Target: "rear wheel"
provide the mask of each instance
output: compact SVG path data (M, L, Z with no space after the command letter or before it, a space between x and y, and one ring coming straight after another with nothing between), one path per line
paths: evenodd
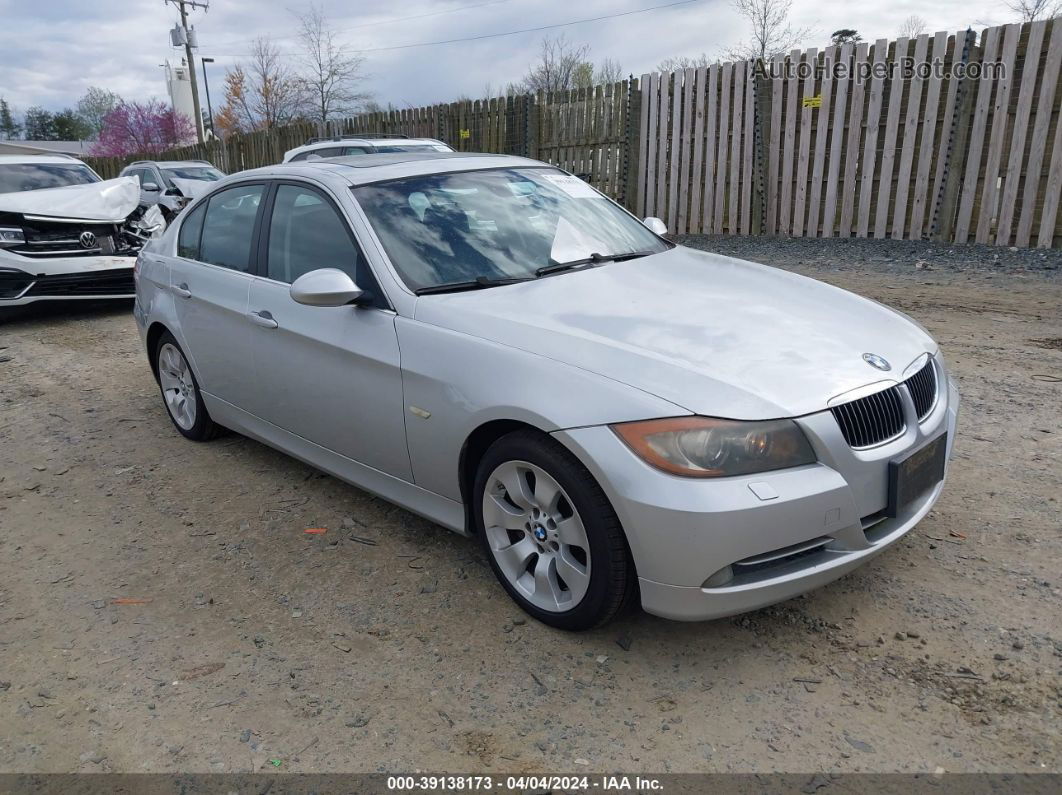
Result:
M583 630L604 624L623 608L637 588L621 525L604 493L588 471L558 442L538 432L520 431L501 438L490 447L479 465L473 495L476 525L495 574L508 593L527 612L544 623L567 630Z
M219 435L221 429L211 419L205 407L197 381L177 341L169 332L164 332L159 339L156 348L156 370L162 396L168 413L174 425L183 436L194 441L207 441Z

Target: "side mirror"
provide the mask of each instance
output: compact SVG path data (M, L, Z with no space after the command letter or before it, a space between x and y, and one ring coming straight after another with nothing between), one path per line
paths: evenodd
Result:
M142 185L142 190L150 192L156 192L160 190L159 185L153 182L144 182Z
M651 231L660 236L665 236L668 232L666 224L660 219L656 217L646 217L643 221L644 226L646 227Z
M302 275L292 283L289 292L295 302L309 306L328 307L337 307L347 305L357 301L364 293L345 272L332 268L322 268Z

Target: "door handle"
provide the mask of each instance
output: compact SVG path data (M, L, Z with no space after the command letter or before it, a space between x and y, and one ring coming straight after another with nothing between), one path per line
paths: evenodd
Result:
M278 322L274 319L269 311L264 310L249 313L249 317L255 324L268 329L275 329L279 326Z
M185 299L190 298L192 294L186 283L182 283L179 285L171 286L171 291L178 296Z

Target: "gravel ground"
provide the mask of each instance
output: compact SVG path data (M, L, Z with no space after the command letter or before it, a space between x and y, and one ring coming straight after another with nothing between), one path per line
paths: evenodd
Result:
M1062 538L1059 496L1062 485L1062 286L1058 282L1059 252L1019 252L879 242L696 239L700 246L780 265L860 292L910 313L939 338L965 398L951 479L934 512L893 549L846 578L807 596L741 617L700 624L672 623L636 612L595 633L568 635L526 620L496 583L475 545L248 439L230 435L204 446L187 442L170 427L126 306L37 310L0 322L0 771L483 771L567 773L589 771L1062 771Z

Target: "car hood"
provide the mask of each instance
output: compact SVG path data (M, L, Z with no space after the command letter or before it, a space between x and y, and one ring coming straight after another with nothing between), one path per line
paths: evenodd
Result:
M771 267L679 247L660 254L502 287L419 298L415 311L416 320L502 343L576 366L656 395L694 413L738 419L761 419L798 416L822 410L842 396L871 385L896 383L911 365L938 348L932 338L910 319L878 303L815 280ZM889 373L877 370L862 359L864 353L875 353L892 363Z
M135 177L120 177L115 179L86 184L0 194L0 211L47 218L108 222L124 222L138 207L140 195L139 183Z
M214 182L206 180L194 180L174 177L170 179L176 187L180 190L181 194L191 200L195 200L206 193L213 186Z

